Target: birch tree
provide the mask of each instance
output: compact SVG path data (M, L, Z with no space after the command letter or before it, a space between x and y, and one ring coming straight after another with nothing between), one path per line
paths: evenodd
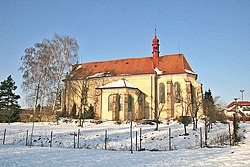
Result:
M52 109L54 112L55 108L57 99L60 91L61 81L65 76L66 73L69 69L70 65L76 63L77 61L77 55L79 47L76 40L74 38L67 36L61 36L57 34L55 34L52 40L49 41L49 44L51 52L53 58L51 63L53 76L54 89L53 96L53 102Z
M48 41L50 41L46 39L38 46L40 51L40 66L42 66L41 71L42 75L41 86L41 90L39 96L39 103L41 107L40 108L40 114L42 111L44 103L46 103L46 100L48 100L48 93L51 88L53 75L52 71L51 66L52 57L50 48L48 44Z
M60 91L61 81L64 76L66 70L68 70L71 63L75 63L77 59L77 53L79 48L75 39L68 36L60 36L57 34L55 34L52 40L46 39L41 43L36 43L34 47L32 47L25 49L25 54L21 57L22 64L19 69L23 75L23 82L22 86L24 91L28 93L34 100L33 101L34 112L35 114L38 103L40 104L40 111L41 113L44 104L51 105L54 112L55 108L57 99L61 99L57 97L60 96Z
M43 67L42 54L41 56L40 44L36 44L35 47L27 48L25 51L25 55L21 57L22 65L19 69L22 72L24 81L23 80L22 86L23 90L28 93L29 93L29 95L34 97L33 105L34 109L34 113L36 112L36 108L38 104L39 96L41 89L41 87L43 76L44 75L42 71Z

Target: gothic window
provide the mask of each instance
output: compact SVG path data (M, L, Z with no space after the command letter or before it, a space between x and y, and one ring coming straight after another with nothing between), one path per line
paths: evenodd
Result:
M191 97L193 102L196 102L196 97L197 99L196 94L196 90L194 86L192 84L191 86Z
M197 103L196 90L194 86L192 84L191 87L191 93L192 107L194 113L197 114L196 112L197 110L198 105L197 107L198 104Z
M165 87L164 83L160 83L159 86L159 102L161 103L165 103Z
M175 93L174 91L176 102L176 103L180 103L181 101L181 88L179 83L177 82L176 81L174 85L174 89Z
M138 97L138 101L139 105L142 105L144 100L143 95L141 92Z
M132 112L133 108L134 99L133 98L131 95L128 95L128 112Z
M109 95L108 100L108 111L112 111L113 109L113 95Z
M123 96L121 95L116 96L118 97L118 101L117 99L118 103L118 111L123 111Z

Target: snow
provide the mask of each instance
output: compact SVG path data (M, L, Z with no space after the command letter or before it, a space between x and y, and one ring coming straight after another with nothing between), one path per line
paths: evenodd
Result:
M155 67L154 70L155 71L157 75L160 75L164 73L157 68L159 67Z
M110 83L107 84L99 87L100 89L111 88L136 88L134 89L138 88L132 84L124 79L123 79Z
M83 65L77 65L79 66L75 69L77 70L83 67L81 66Z
M164 122L159 125L159 131L154 131L155 125L145 125L133 123L133 149L135 149L135 131L139 132L142 127L142 147L147 151L133 151L133 155L129 150L130 146L129 129L130 123L115 124L115 122L107 121L100 124L91 123L88 119L85 123L83 127L78 127L74 119L72 123L60 122L58 126L56 123L35 123L33 142L33 147L25 146L25 141L27 130L31 131L32 123L22 123L0 124L0 166L56 166L104 166L212 166L241 166L246 167L250 165L250 161L249 157L250 151L250 124L240 123L240 132L244 138L239 145L230 147L227 141L214 144L214 139L223 134L227 134L228 128L227 124L216 123L208 134L208 144L217 148L200 148L199 135L199 130L192 130L192 124L187 127L188 136L183 135L184 132L183 125L176 122ZM80 148L74 149L73 138L73 133L78 131L80 128ZM171 127L172 145L174 150L169 151L168 142L169 138L168 131ZM108 133L108 141L107 146L108 150L104 150L104 141L105 129ZM2 146L4 129L6 129L6 138L5 145ZM53 132L53 139L52 146L50 149L50 135L52 130ZM204 123L200 120L199 127L203 128ZM150 150L162 150L160 151L148 151ZM77 147L77 135L76 137L76 147Z
M101 73L97 73L93 75L86 77L89 78L97 78L104 77L111 76L110 72L99 72Z
M186 72L190 74L197 74L187 69L185 69L185 73Z

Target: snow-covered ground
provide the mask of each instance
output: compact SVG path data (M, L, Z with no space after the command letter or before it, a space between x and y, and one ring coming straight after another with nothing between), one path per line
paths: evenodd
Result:
M85 122L82 128L78 127L76 123L67 123L60 122L58 126L54 123L35 123L32 146L33 147L25 146L26 142L27 131L28 129L28 144L30 141L30 135L32 124L28 123L24 123L0 124L0 166L93 166L250 166L250 125L241 123L240 126L240 132L243 137L243 139L239 145L231 147L228 145L229 141L225 141L228 131L228 125L219 123L215 124L208 134L208 144L221 148L200 148L200 130L192 131L192 124L187 127L188 136L183 135L184 132L183 125L176 122L163 122L159 127L159 131L154 131L155 125L142 125L133 123L133 155L130 151L130 135L129 130L130 124L123 123L118 125L113 122L106 122L99 124ZM139 135L140 127L142 130L142 148L147 151L135 151L135 130L138 134L138 143L137 147L139 147ZM171 128L171 146L173 150L169 152L169 128ZM107 150L104 150L105 146L105 130L107 130ZM74 132L77 134L80 129L79 141L78 145L78 136L75 136L75 150L74 147ZM6 130L5 145L2 145L4 133L5 128ZM199 122L199 128L202 127L202 131L204 131L203 122ZM53 131L52 138L52 147L50 147L51 131ZM204 132L203 134L203 143L204 141ZM161 150L159 151L151 151L153 150Z

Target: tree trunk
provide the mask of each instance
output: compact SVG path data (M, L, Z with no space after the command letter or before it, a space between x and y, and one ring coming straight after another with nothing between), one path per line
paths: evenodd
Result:
M195 122L195 117L192 117L193 121L192 120L193 124L193 130L197 129L194 127L196 127Z
M56 90L53 102L52 111L53 113L55 111L55 107L58 94L59 90L60 82L62 77L63 71L61 71L58 77L58 80L56 82Z
M39 96L40 84L38 84L36 89L35 92L35 96L34 107L33 118L34 120L34 116L36 112L36 109Z
M184 123L184 135L187 135L186 126Z
M80 107L79 116L79 126L82 127L83 127L82 118L82 109L83 105L81 103Z
M197 123L198 125L198 120L196 116L196 121L195 119L196 123L195 126L196 124L196 130L198 127Z
M156 126L155 131L158 131L159 129L159 119L156 119Z

